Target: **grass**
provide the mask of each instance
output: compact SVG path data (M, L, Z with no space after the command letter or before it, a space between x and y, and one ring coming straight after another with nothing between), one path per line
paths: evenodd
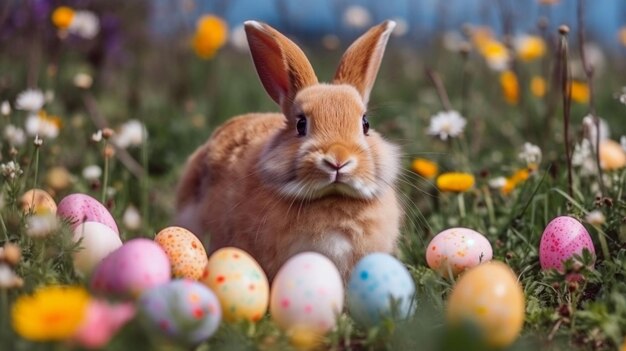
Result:
M494 246L494 258L509 264L518 276L526 296L526 319L521 337L509 350L613 350L622 344L626 327L626 197L624 193L626 170L607 172L604 194L597 196L597 177L574 169L573 194L569 195L558 89L551 89L543 99L528 93L530 77L539 73L547 77L556 62L550 52L535 63L516 63L520 86L520 103L511 106L503 100L497 77L473 50L468 57L436 47L418 51L404 43L391 43L371 98L370 119L371 126L402 147L404 171L398 184L406 211L399 256L413 275L417 288L417 312L408 322L386 321L376 328L361 329L345 314L340 317L337 329L325 338L325 347L338 350L347 349L483 350L472 329L449 330L444 321L445 301L454 283L427 269L424 253L430 239L441 230L454 226L467 226L484 234ZM2 144L2 163L14 159L25 172L14 180L3 178L2 242L11 241L22 247L23 257L15 272L25 280L21 289L0 290L0 343L2 350L71 349L71 345L61 343L37 344L18 338L10 328L8 307L17 297L45 283L85 284L72 268L70 253L75 249L66 226L40 241L26 235L26 217L19 208L19 196L32 186L47 189L57 201L69 193L82 192L104 200L119 224L128 205L139 207L142 217L140 229L121 228L122 238L150 237L169 224L174 212L174 190L186 157L209 136L213 129L231 116L252 111L274 111L278 110L261 88L248 55L226 48L210 61L197 60L178 38L130 38L125 48L131 57L121 64L94 62L84 49L63 41L63 47L53 48L24 32L16 39L22 48L0 55L0 100L12 99L29 84L54 92L55 98L45 106L47 113L60 116L63 123L58 138L45 140L40 148L34 146L31 138L14 152L5 140ZM607 219L600 227L586 223L598 254L594 269L570 266L584 277L577 283L567 281L563 273L541 271L538 258L539 241L545 225L557 215L571 215L581 219L592 210L600 210ZM257 324L223 325L216 335L196 350L271 349L290 348L286 338L267 317ZM624 67L617 57L611 57L603 72L595 73L595 109L611 126L613 138L626 134L623 118L625 107L614 96L621 89ZM444 142L425 135L430 116L443 109L436 91L425 73L425 67L439 75L452 105L469 120L464 136ZM475 188L461 195L439 192L431 181L421 178L409 169L415 156L436 160L441 170L467 171L477 176ZM117 151L116 156L105 161L102 143L91 142L91 135L104 125L114 127L133 117L147 126L147 138L141 146ZM490 188L487 181L496 176L509 176L525 165L516 158L522 144L527 141L540 145L544 159L532 176L507 195ZM163 350L186 350L147 330L135 319L111 341L106 350L154 349ZM311 44L305 48L322 81L330 78L341 53ZM571 140L578 143L582 130L581 121L589 106L575 102L571 109ZM72 175L68 186L53 188L48 172L61 165ZM96 164L105 170L101 181L89 181L80 177L83 167ZM89 90L76 87L71 81L78 71L93 75L95 84ZM8 124L23 125L24 112L14 111L0 121L1 128ZM134 161L134 169L120 159L120 154ZM17 59L32 51L38 59ZM104 188L108 183L114 190L114 196Z

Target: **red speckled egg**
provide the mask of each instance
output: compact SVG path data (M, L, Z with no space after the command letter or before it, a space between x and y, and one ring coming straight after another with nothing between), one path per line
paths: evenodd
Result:
M120 234L118 228L113 218L107 209L99 202L96 199L84 194L77 193L69 195L62 199L58 206L57 215L61 218L66 220L70 223L72 230L75 230L81 223L90 221L102 223L112 229L116 234Z
M205 250L199 239L192 232L180 227L172 226L162 230L155 236L155 242L163 248L167 255L172 265L172 273L175 277L192 279L193 280L198 280L202 277L204 270L208 263L208 258Z
M473 267L492 259L492 247L488 240L481 234L471 229L460 227L445 230L436 235L429 244L426 251L426 257L429 267L447 278L449 274L456 276L465 270Z
M595 250L590 236L586 229L579 221L572 217L566 216L559 216L552 220L545 229L542 235L539 251L540 264L543 269L556 269L562 271L564 267L563 262L575 255L582 255L584 249L588 249L591 253L595 255Z

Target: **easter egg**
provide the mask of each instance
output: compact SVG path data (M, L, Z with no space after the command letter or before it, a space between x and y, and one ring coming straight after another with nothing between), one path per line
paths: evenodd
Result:
M161 247L153 241L141 238L130 240L104 258L94 271L91 283L92 289L97 292L125 297L138 297L140 293L147 289L170 281L171 268L167 256Z
M122 246L122 242L118 234L114 232L111 228L101 223L95 222L84 222L75 229L73 238L74 242L80 241L80 245L77 251L73 253L73 260L76 271L83 276L91 274L96 265L110 253Z
M449 276L450 273L455 276L467 269L492 259L492 248L488 240L481 234L471 229L459 227L447 229L441 232L434 237L429 244L426 251L426 259L429 267L443 276Z
M97 200L85 194L76 193L67 196L60 201L57 213L57 215L61 218L69 222L72 230L73 230L80 224L88 221L101 223L111 228L114 232L119 234L118 228L113 218L107 209Z
M586 229L579 221L572 217L566 216L559 216L548 223L542 235L540 243L539 254L540 264L543 269L556 269L560 271L564 269L564 262L576 255L582 256L583 250L587 249L591 254L595 255L595 250L590 236Z
M464 273L453 288L447 303L447 320L452 326L468 322L475 325L482 333L486 343L494 347L506 347L515 341L524 323L525 303L524 293L513 271L504 263L497 261L485 263L471 269Z
M151 329L185 344L197 344L211 337L218 328L221 320L221 311L219 301L213 292L202 284L195 281L186 280L175 280L165 284L151 288L141 295L138 305L145 324Z
M599 147L599 152L600 164L601 168L608 171L622 169L620 168L626 167L626 152L619 143L613 140L608 139L601 141Z
M167 255L172 266L172 273L174 277L196 280L200 279L208 262L207 254L200 240L192 233L184 228L171 226L162 230L155 236L155 242L161 246Z
M258 321L266 313L268 305L269 285L266 275L257 262L245 251L232 247L227 247L218 250L209 258L205 273L202 281L215 292L220 302L225 320L230 322L242 320Z
M380 322L381 318L390 317L406 318L410 315L414 307L415 286L410 274L401 262L388 254L380 253L373 253L362 258L356 265L352 271L348 286L348 308L353 318L358 322L367 326L372 326ZM392 311L398 312L396 316L392 316Z
M31 189L23 194L20 200L21 209L25 213L31 212L38 215L49 214L53 214L57 213L57 206L53 198L46 191L39 189Z
M336 326L336 319L343 309L344 291L342 279L337 269L330 259L318 253L312 252L303 252L292 257L279 269L272 284L270 302L270 313L275 323L289 335L294 336L298 339L313 339L317 336L325 334Z

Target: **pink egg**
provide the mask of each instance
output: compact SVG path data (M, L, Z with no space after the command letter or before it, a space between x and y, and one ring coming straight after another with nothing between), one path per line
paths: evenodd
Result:
M583 225L573 217L565 216L559 216L552 220L546 227L542 235L540 245L539 252L540 264L543 269L555 269L562 271L564 267L563 262L576 255L582 255L584 249L588 249L591 254L595 255L595 250L590 235Z
M450 273L455 276L467 269L471 268L492 259L492 248L488 240L481 234L471 229L459 227L447 229L441 232L432 239L427 248L426 257L429 267L444 276L448 276Z
M129 241L103 259L95 269L91 283L92 289L97 292L128 297L136 297L147 289L170 281L171 275L170 263L163 249L153 241L142 238L137 238Z
M58 205L57 214L60 218L67 220L70 224L73 231L81 223L89 221L102 223L112 229L115 233L119 234L118 228L113 218L107 209L99 202L96 199L84 194L77 193L69 195L62 199Z

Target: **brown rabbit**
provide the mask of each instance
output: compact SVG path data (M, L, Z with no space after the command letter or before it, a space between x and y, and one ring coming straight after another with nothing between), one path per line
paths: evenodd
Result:
M299 47L269 25L247 20L245 28L253 60L264 88L274 101L280 105L282 113L253 113L233 118L217 129L206 143L189 158L177 194L177 223L198 234L209 233L211 237L209 253L226 246L238 247L250 253L260 263L271 280L283 263L294 254L305 251L314 251L324 254L334 262L345 279L357 260L371 252L391 252L395 250L402 213L394 187L399 167L398 149L370 128L366 115L366 105L381 62L387 41L396 23L388 21L372 28L349 47L341 61L331 84L319 83L309 62Z

